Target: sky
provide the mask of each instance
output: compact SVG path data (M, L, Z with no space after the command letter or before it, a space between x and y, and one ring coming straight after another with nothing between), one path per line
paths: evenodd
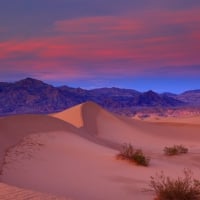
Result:
M39 79L56 86L65 85L90 89L104 87L109 87L132 88L141 91L153 90L159 92L167 91L177 93L192 89L200 89L200 0L99 0L19 0L15 1L11 0L1 1L0 14L0 82L13 82L28 77Z

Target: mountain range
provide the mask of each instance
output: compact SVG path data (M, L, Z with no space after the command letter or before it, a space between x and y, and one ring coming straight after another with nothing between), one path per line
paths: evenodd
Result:
M181 94L164 93L160 94L153 91L141 92L131 89L124 89L112 87L113 88L101 88L89 90L78 88L74 88L66 86L56 87L53 86L36 79L31 78L27 78L13 83L0 82L0 115L2 115L32 113L51 113L63 110L84 102L91 101L97 103L106 109L115 113L127 115L134 115L139 110L154 110L170 108L176 109L186 107L200 107L200 90L195 90L187 91Z

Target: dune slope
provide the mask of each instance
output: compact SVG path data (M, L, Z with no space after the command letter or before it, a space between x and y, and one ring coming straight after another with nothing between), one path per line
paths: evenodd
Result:
M142 177L140 182L137 183L137 176L133 167L125 162L117 161L115 157L117 151L98 145L76 135L68 132L54 132L46 134L36 134L28 136L19 144L10 150L7 156L6 161L1 178L3 182L21 187L38 191L45 193L51 193L55 195L64 196L79 200L83 199L92 200L115 199L115 200L124 199L128 200L133 198L133 191L136 198L141 199L148 199L150 194L142 193L141 188L146 186L146 178ZM145 171L145 169L141 167L140 172Z
M163 148L164 145L171 145L175 143L180 143L185 144L185 142L190 143L190 145L198 144L200 137L199 133L200 125L196 125L186 124L183 126L175 123L163 124L153 123L130 119L124 117L120 117L110 113L100 107L96 104L91 102L87 102L65 111L61 113L54 114L54 116L63 120L70 123L70 122L82 129L86 133L95 138L102 139L106 143L115 144L117 144L113 146L118 146L123 143L131 143L139 147L147 149L149 147L159 151Z
M0 119L0 167L1 169L2 160L6 150L10 147L17 144L24 137L30 134L35 133L41 132L46 133L52 131L66 131L77 132L77 129L70 124L68 123L52 117L44 115L19 115L17 116L12 116L1 118Z

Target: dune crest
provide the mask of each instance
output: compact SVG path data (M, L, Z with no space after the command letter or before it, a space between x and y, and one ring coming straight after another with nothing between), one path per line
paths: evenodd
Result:
M80 104L78 105L73 107L65 110L64 111L52 114L49 115L52 116L62 120L68 122L78 128L82 127L84 123L83 121L82 114L82 106L85 104Z

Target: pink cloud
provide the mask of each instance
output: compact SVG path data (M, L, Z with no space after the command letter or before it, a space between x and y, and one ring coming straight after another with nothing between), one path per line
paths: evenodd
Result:
M83 77L92 76L88 69L85 72L85 68L89 63L92 67L91 71L102 73L105 72L109 74L120 74L124 71L124 67L129 67L129 72L123 72L137 74L142 73L150 67L157 68L161 66L174 66L193 65L200 64L200 58L198 54L200 51L200 16L198 10L190 10L186 11L179 11L175 12L169 11L150 11L142 13L140 18L131 14L127 16L113 16L91 17L76 19L56 21L52 28L52 32L57 36L39 37L23 40L12 39L4 42L0 42L0 60L9 65L22 66L21 69L24 70L28 67L33 72L39 70L38 76L41 74L47 78L52 79L55 75L40 73L43 69L43 71L55 72L55 68L63 72L60 77ZM166 28L166 33L162 29L171 25L176 28L168 33ZM176 30L179 24L184 31ZM122 60L122 63L118 64L117 60Z
M159 30L166 25L184 25L184 29L200 29L200 27L195 27L196 23L200 22L199 10L188 10L190 11L168 12L164 11L160 12L145 12L141 19L135 20L134 16L124 17L99 17L60 21L55 23L55 29L65 33L78 33L80 35L73 37L81 40L85 35L81 33L86 31L89 35L89 39L85 43L89 48L96 49L96 56L100 56L107 57L111 56L116 57L120 56L124 58L136 57L149 58L148 53L152 55L152 59L156 59L157 56L166 57L166 54L172 58L174 58L176 54L178 59L181 56L187 56L187 50L183 49L184 45L188 47L188 56L191 56L191 51L195 51L196 45L196 41L192 40L191 32L179 34L174 31L174 35L171 34L167 36L158 36L159 32L156 35L156 31L163 31ZM144 37L140 39L136 39L140 33ZM177 41L178 37L182 37L182 41ZM119 37L124 37L122 42ZM139 45L143 48L138 48ZM140 57L138 54L140 51ZM131 34L133 39L131 39ZM128 38L126 42L126 37ZM102 46L103 43L104 49Z

